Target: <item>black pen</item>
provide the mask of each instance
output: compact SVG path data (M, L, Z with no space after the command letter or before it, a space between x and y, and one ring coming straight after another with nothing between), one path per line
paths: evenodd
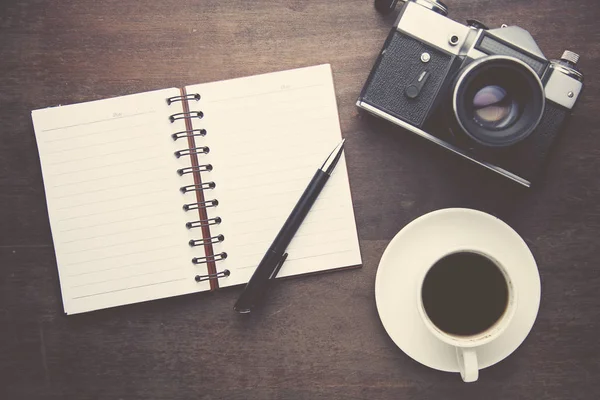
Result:
M238 300L234 306L234 310L240 313L250 313L253 308L259 305L272 281L276 276L288 255L285 251L297 231L332 173L342 154L345 139L338 144L315 174L263 258L256 269Z

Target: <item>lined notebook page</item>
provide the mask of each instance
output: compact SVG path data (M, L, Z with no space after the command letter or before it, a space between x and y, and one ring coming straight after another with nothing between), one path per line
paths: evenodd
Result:
M179 191L179 187L193 183L191 176L179 176L175 171L190 164L189 158L177 159L172 152L188 145L171 139L170 134L186 128L183 122L170 123L169 115L182 111L181 102L167 106L166 97L180 95L179 89L168 89L111 99L34 111L32 113L42 168L48 209L58 266L65 312L71 314L209 289L207 282L195 283L195 273L207 273L191 263L192 256L205 256L202 248L189 248L188 241L200 234L186 229L185 222L199 218L182 211L182 205L191 200Z
M217 187L206 193L207 198L216 198L220 202L217 207L208 209L209 217L222 217L222 223L211 227L211 235L224 234L224 242L214 245L215 253L226 251L228 258L217 262L217 271L230 270L232 274L218 280L221 287L246 283L250 277L317 169L341 139L341 134L330 65L319 66L187 87L187 93L198 93L203 97L192 107L204 111L204 118L193 127L207 129L205 141L210 147L210 153L202 157L213 165L213 170L202 177L215 182ZM343 157L288 248L289 255L278 276L287 276L358 265L361 260L345 162Z

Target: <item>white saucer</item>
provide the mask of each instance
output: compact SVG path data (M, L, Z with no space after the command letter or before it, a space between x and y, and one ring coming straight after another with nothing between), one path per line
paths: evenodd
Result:
M489 254L505 267L511 275L517 292L518 302L514 317L504 333L492 342L478 348L477 352L480 369L486 368L499 362L515 351L528 335L537 316L541 294L539 273L533 256L523 239L506 223L488 214L476 210L455 208L440 210L421 216L404 227L392 240L384 252L378 268L375 286L376 303L380 318L386 331L399 348L416 361L434 369L451 372L459 372L454 348L438 339L426 328L419 313L417 304L419 280L430 266L444 255L457 250L473 250Z

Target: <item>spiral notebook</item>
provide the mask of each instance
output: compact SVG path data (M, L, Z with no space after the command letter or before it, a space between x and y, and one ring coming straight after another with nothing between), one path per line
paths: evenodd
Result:
M341 135L330 65L311 67L236 79L136 94L115 98L33 111L32 115L39 152L65 313L71 314L226 287L246 283L311 178L326 156L341 139ZM331 178L288 248L289 256L277 277L282 277L361 265L361 259L345 161L342 157Z

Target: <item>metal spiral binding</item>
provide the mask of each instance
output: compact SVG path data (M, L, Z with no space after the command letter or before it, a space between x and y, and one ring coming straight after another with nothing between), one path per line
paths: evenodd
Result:
M208 132L204 129L193 129L191 130L182 131L172 134L171 136L175 141L181 138L186 138L194 136L205 136Z
M223 252L220 253L215 255L203 257L195 257L192 259L192 263L197 264L208 263L206 262L213 261L218 261L223 260L227 258L227 253Z
M212 189L216 187L216 184L213 182L207 182L199 185L189 185L181 187L180 190L183 193L185 193L193 191L202 191L208 189Z
M218 200L214 199L212 200L211 200L199 202L187 204L184 204L183 208L185 211L196 210L200 208L204 208L215 207L219 204Z
M226 270L214 274L202 275L196 275L195 280L197 281L195 282L200 282L211 279L212 278L217 278L226 277L230 275L230 271L226 269Z
M195 118L202 119L204 115L202 111L190 111L192 112L187 112L177 113L170 116L169 119L172 123L176 121L176 120L185 119L191 119Z
M167 104L170 105L174 102L188 100L194 100L199 101L201 97L200 94L196 93L195 94L191 94L183 96L177 96L171 97L166 99Z
M207 165L202 165L178 169L177 172L180 176L188 173L199 172L207 172L212 171L213 167L211 164L205 164Z
M207 239L193 240L191 240L188 242L191 247L202 246L206 244L212 244L219 243L225 240L224 235L220 234L218 236L214 236Z
M198 147L180 150L179 150L173 153L178 159L182 156L193 155L202 154L206 154L210 152L210 148L206 146L200 146L202 147Z
M188 111L188 101L199 101L201 97L198 93L166 98L167 105L180 101L183 103L184 112L174 114L169 117L171 124L178 120L186 120L186 129L172 134L171 138L175 141L182 139L187 139L191 146L194 142L194 137L202 137L207 135L207 130L202 128L192 129L190 121L195 118L202 119L205 114L201 111ZM226 259L228 254L224 252L212 255L212 250L206 256L192 258L192 263L196 265L201 264L209 264L209 275L195 275L195 281L200 282L230 276L230 270L211 273L214 269L214 263ZM175 157L179 158L190 155L194 164L198 164L196 156L209 153L210 148L206 146L191 147L173 152ZM215 199L208 200L198 197L198 202L185 204L183 206L184 211L200 210L218 206L219 202ZM191 174L198 178L199 173L212 171L214 167L210 164L202 164L178 169L177 173L181 176ZM205 228L212 225L220 224L223 220L219 217L198 220L185 223L188 229L199 228ZM216 184L212 181L180 187L182 193L203 191L216 188ZM224 235L220 234L206 239L189 240L188 244L193 247L216 244L224 241ZM200 213L202 219L206 214Z
M211 218L203 220L199 220L186 223L186 227L189 229L197 228L200 227L213 225L220 224L222 221L221 217L214 217L216 218Z

